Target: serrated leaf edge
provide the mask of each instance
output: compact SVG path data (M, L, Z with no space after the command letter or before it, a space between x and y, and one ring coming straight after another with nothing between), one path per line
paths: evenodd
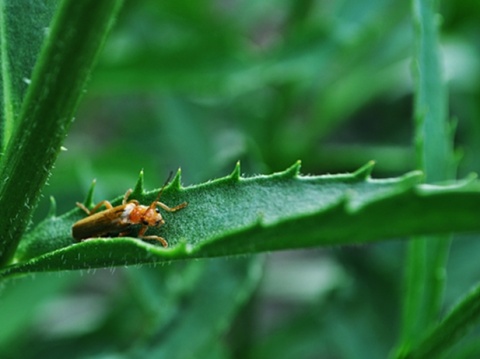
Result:
M362 180L369 179L371 176L371 174L375 165L375 161L372 160L370 161L351 174L354 175L352 176L358 179L364 179Z
M240 161L237 161L233 170L232 173L228 176L226 177L228 178L233 182L237 182L240 180L241 176L241 165Z
M141 196L144 192L144 170L142 169L139 173L139 175L136 184L132 193L132 197L136 197Z
M295 163L284 171L279 173L281 176L287 178L293 178L297 177L300 173L301 165L301 160L297 160Z
M84 201L84 205L88 208L92 206L93 204L93 200L96 183L96 179L93 179L91 184L87 193L87 195Z
M182 188L181 181L181 168L178 168L178 169L173 179L170 183L166 189L171 190L175 190L177 191L181 189Z

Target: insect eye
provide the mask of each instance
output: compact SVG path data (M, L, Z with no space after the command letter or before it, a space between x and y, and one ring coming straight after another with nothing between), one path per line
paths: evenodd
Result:
M157 208L155 209L156 213L160 213L159 209Z

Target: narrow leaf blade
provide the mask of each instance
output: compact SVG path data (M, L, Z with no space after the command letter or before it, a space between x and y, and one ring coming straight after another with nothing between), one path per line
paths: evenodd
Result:
M146 233L159 235L167 239L171 248L165 249L157 244L133 238L104 238L87 240L81 243L74 243L71 234L71 225L85 216L78 208L59 217L48 218L26 236L16 255L16 264L4 269L2 275L30 272L102 267L161 262L178 259L222 256L309 247L358 244L415 234L478 231L480 226L476 213L480 212L480 188L478 183L469 181L449 186L418 185L421 175L414 173L397 178L383 179L358 178L357 174L310 176L297 175L292 168L283 172L246 178L228 176L202 184L185 188L167 187L162 195L162 201L168 205L175 205L185 201L189 203L187 207L175 213L163 213L166 224L158 229L151 229ZM148 204L156 198L158 190L136 198L142 203ZM118 197L111 203L118 204L123 197ZM446 222L440 218L450 218Z
M0 197L2 201L0 208L0 264L8 263L12 257L39 197L40 191L48 177L52 166L60 150L60 146L73 119L75 110L89 74L121 3L121 0L107 0L99 2L91 0L85 1L63 1L59 8L49 35L43 47L38 61L19 116L19 120L3 158L1 178L5 179L0 186Z

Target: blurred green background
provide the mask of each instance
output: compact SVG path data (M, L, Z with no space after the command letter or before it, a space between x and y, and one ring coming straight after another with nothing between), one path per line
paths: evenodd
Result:
M412 45L412 30L409 2L382 0L357 2L351 1L230 1L163 2L143 0L126 2L94 73L69 137L46 192L60 198L66 192L79 198L94 177L98 179L98 196L109 197L122 192L134 182L139 171L144 168L149 188L160 186L169 171L182 167L184 184L193 184L229 173L237 160L241 160L243 172L251 174L283 170L298 159L302 160L304 173L316 173L352 171L372 159L377 161L376 176L396 175L415 168L412 145L412 81L410 73ZM478 30L474 10L480 7L474 0L441 6L442 52L446 79L450 88L450 115L458 121L457 146L464 154L459 175L478 170L473 149L477 145L478 128L474 120L478 111Z
M240 159L244 175L281 171L301 158L304 175L353 171L372 159L376 161L374 177L397 176L415 168L413 140L411 57L413 45L410 1L388 0L291 1L216 0L180 1L128 0L100 58L69 134L34 219L34 223L45 216L50 196L55 196L59 214L68 210L84 198L93 178L97 178L96 201L118 196L134 185L140 169L144 169L147 190L161 187L169 172L181 166L184 186L229 174ZM404 243L398 240L366 247L288 252L248 258L179 263L160 268L136 268L41 276L11 281L11 298L21 298L22 306L30 309L0 340L0 347L23 353L26 359L55 348L59 358L76 348L72 357L119 357L122 348L133 356L162 343L159 333L173 323L181 322L192 313L178 304L194 298L205 266L221 278L222 265L252 268L261 264L263 275L255 290L260 274L254 274L242 300L233 306L215 334L223 339L192 353L190 357L225 358L384 358L395 343L401 306ZM459 156L459 178L480 169L477 153L480 148L480 1L441 2L439 21L441 25L442 59L449 88L450 116L456 123L455 143ZM446 301L449 306L479 278L480 270L477 264L478 240L465 236L454 241L449 264ZM193 336L212 323L198 319ZM212 288L213 303L220 308L228 304L215 301L216 295ZM138 289L144 279L148 294ZM37 298L30 298L32 287L39 293Z

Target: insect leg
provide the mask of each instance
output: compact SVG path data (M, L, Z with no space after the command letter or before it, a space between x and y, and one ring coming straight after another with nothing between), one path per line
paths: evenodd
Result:
M133 189L128 189L126 192L122 201L123 206L124 205L126 204L128 199L133 191L131 190Z
M168 242L162 237L154 235L150 235L146 236L143 234L147 231L148 227L149 226L142 226L138 233L138 237L142 239L155 240L159 241L162 245L163 247L167 248L168 246Z
M157 205L161 207L163 209L169 212L174 212L186 207L188 203L186 202L184 202L174 207L169 207L163 203L158 201L157 200L156 205Z
M77 207L78 207L81 209L88 215L94 214L103 204L107 209L112 209L113 207L110 203L109 201L105 200L100 202L91 210L90 210L84 205L82 203L76 202Z
M141 236L140 238L142 239L155 240L159 241L162 245L163 247L167 248L168 246L168 242L162 237L154 235L149 235L147 236Z

